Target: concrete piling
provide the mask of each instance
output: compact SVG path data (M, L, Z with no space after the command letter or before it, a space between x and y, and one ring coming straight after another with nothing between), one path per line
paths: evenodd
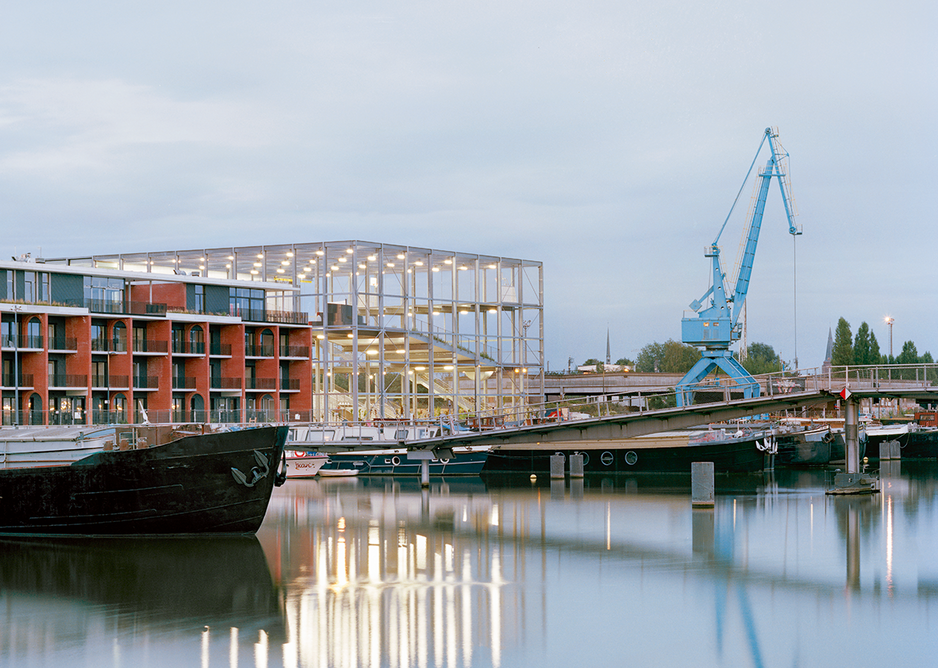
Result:
M692 506L696 508L714 507L714 462L692 462L691 467L692 501Z
M550 475L551 479L565 479L564 462L565 456L561 453L550 455Z
M569 470L571 478L583 478L584 474L584 455L581 453L570 454L569 461Z

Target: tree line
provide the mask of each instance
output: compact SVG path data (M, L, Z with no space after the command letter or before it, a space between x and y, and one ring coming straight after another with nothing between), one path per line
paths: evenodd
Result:
M898 355L894 356L882 352L876 337L866 322L862 322L854 337L849 324L842 316L838 322L833 342L831 361L832 366L845 366L887 364L922 364L935 362L930 352L919 355L915 343L911 341L904 342ZM635 371L646 373L687 373L701 357L700 351L695 347L670 339L663 343L656 342L647 345L640 350L636 359L621 358L616 361L617 365L626 366ZM755 375L789 370L789 365L776 353L771 345L757 342L747 346L747 354L741 365L750 373ZM597 372L602 372L604 366L596 357L584 361L583 366L595 366Z
M626 366L635 371L646 373L687 373L701 357L700 351L695 347L670 339L663 343L655 342L647 345L640 350L636 359L621 358L616 361L615 365ZM787 367L774 350L772 346L764 343L753 343L747 347L747 357L741 364L753 375L783 370ZM589 358L581 366L595 366L598 373L604 369L602 363L596 358Z
M851 332L851 325L842 316L838 322L834 337L831 358L832 366L844 366L878 364L905 364L934 363L933 357L929 351L919 356L915 343L910 340L903 343L899 354L895 356L881 352L878 341L866 322L861 323L854 337Z

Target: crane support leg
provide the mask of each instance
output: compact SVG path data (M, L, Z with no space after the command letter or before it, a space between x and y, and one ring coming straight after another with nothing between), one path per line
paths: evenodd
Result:
M704 389L698 384L713 371L719 369L726 373L729 378L727 384L742 390L745 398L753 398L760 395L760 385L738 361L730 355L721 354L710 356L705 354L684 377L676 387L677 406L684 406L693 404L694 391L698 389Z

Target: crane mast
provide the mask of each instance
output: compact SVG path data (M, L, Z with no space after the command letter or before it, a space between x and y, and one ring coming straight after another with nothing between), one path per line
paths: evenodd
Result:
M693 403L693 392L712 371L723 370L748 398L758 396L760 391L759 384L731 353L730 346L740 339L742 326L739 321L749 289L753 266L767 198L773 178L777 179L791 235L801 235L801 230L794 222L795 211L787 173L787 155L777 141L778 133L775 128L766 128L755 157L740 189L741 193L765 144L769 145L771 154L764 169L757 174L760 181L751 214L746 229L745 240L737 276L732 292L728 292L720 259L719 241L739 198L739 193L715 239L705 251L705 256L711 260L711 285L701 298L692 302L689 307L698 315L682 318L682 342L701 348L702 357L677 385L678 406Z

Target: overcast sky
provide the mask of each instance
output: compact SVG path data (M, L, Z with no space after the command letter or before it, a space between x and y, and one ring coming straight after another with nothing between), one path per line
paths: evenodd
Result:
M709 265L703 254L726 216L767 126L777 126L790 160L792 189L805 233L792 242L776 185L769 197L749 294L748 340L771 344L785 359L807 367L822 364L829 328L843 315L855 330L865 320L888 353L887 315L894 317L894 350L907 339L938 357L938 285L936 212L938 91L938 4L931 0L850 3L810 0L777 3L647 0L364 2L121 1L47 2L6 2L0 17L0 212L8 254L65 255L354 239L538 260L544 262L546 354L551 370L605 355L608 328L614 357L634 357L646 343L681 338L680 317L709 286ZM731 276L751 191L750 183L721 241L725 269Z

